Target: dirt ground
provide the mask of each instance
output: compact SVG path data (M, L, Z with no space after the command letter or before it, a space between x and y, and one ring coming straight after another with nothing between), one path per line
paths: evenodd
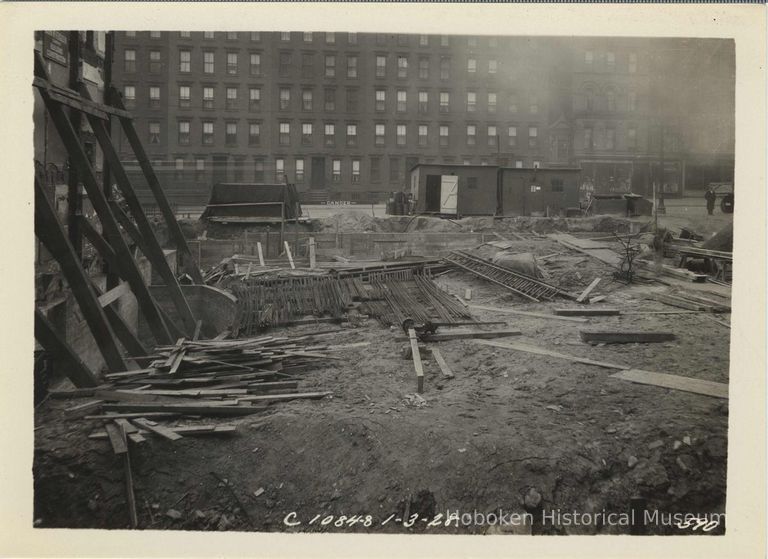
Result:
M530 533L539 534L628 533L626 526L542 524L540 511L629 512L632 497L641 497L650 511L710 514L725 511L728 401L610 378L613 370L459 340L435 343L456 376L445 379L434 361L425 358L425 391L418 398L412 360L403 358L404 342L395 340L402 332L383 328L372 318L327 338L333 344L369 342L368 346L339 350L339 359L302 374L302 390L331 390L334 395L317 401L301 400L275 404L262 414L226 421L238 425L238 433L228 438L185 438L174 443L153 436L130 452L141 529L409 533ZM561 353L648 370L728 383L730 329L705 314L646 314L592 317L584 324L469 308L478 321L504 321L523 335L498 341L519 341ZM63 411L70 401L48 399L36 410L35 471L35 525L43 527L124 528L128 525L122 463L106 442L87 439L99 422L65 419ZM542 265L550 280L575 293L583 290L596 276L604 279L593 294L608 297L596 305L635 311L667 311L675 309L643 298L649 291L666 289L656 284L623 285L612 281L609 267L547 239L532 237L511 249L543 256L561 252ZM471 305L502 307L547 314L558 308L577 305L570 301L532 303L462 271L450 271L435 280L454 295L472 289ZM672 343L590 345L580 342L579 329L669 330L678 336ZM486 513L500 510L533 514L533 525L505 527L442 522L450 512ZM694 533L674 526L651 526L650 533ZM299 334L325 328L305 325L276 331ZM725 289L708 283L706 289Z

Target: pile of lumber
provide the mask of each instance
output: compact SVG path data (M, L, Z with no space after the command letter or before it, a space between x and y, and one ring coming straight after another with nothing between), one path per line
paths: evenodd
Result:
M675 307L693 311L716 313L727 313L731 311L730 302L726 299L714 294L707 293L702 295L697 292L675 289L662 293L652 293L647 298Z

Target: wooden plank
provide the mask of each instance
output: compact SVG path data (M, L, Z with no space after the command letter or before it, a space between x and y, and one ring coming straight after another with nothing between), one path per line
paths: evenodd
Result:
M314 237L310 237L308 242L309 244L309 263L310 269L314 269L316 266L315 242Z
M133 482L129 448L126 438L126 433L124 427L118 427L120 436L126 447L126 451L123 455L125 481L126 485L126 493L130 520L132 528L138 528L138 519Z
M102 400L93 400L65 409L64 412L68 418L73 419L85 415L92 411L99 410L105 402Z
M183 437L170 429L160 425L154 425L145 418L137 418L132 421L137 424L154 433L162 437L172 441L182 439Z
M34 335L41 345L56 358L61 370L77 388L84 388L95 387L100 384L98 378L84 363L41 311L36 308L34 315Z
M185 404L151 403L144 403L124 402L126 403L103 404L102 408L104 411L125 412L170 412L188 415L230 415L234 416L243 415L248 415L266 410L265 406L241 406L214 404L199 404L195 405Z
M412 328L408 328L408 336L410 343L412 358L417 379L417 393L423 393L424 380L423 379L424 376L423 367L421 360L420 351L418 346L418 342L415 330Z
M111 389L113 385L100 385L96 387L79 388L63 390L48 390L48 395L54 399L65 399L87 397L93 397L95 390L107 389Z
M588 295L593 291L596 286L600 283L601 279L599 276L592 281L589 285L576 299L576 303L581 303L587 300Z
M552 320L557 320L561 321L585 323L589 321L587 319L567 317L533 312L516 310L517 309L495 307L476 305L469 305L469 307L475 309L501 313L520 315Z
M320 399L333 393L327 391L325 392L310 392L302 393L280 394L254 395L250 396L238 397L238 401L284 401L296 399Z
M474 343L478 344L530 353L540 355L562 359L573 362L581 363L605 368L616 369L631 369L627 366L597 361L555 352L542 348L526 344L516 343L510 343L482 340L475 340Z
M496 338L522 335L522 332L518 330L503 330L499 331L473 331L426 334L421 337L421 340L425 342L437 342L454 340L473 339L491 339ZM408 338L398 336L395 341L408 341Z
M443 375L448 378L454 378L454 375L438 348L430 348L433 355Z
M607 295L601 295L594 297L590 298L590 303L596 303L603 300L607 298Z
M621 313L620 309L608 308L562 308L560 309L554 309L554 314L562 316L611 316L620 315Z
M630 369L610 375L610 378L615 378L641 384L645 384L720 398L728 399L728 384L662 373L646 371L637 369Z
M257 250L259 261L260 266L264 269L265 265L261 242L257 242L256 244L257 246Z
M202 320L197 320L196 323L195 328L192 339L193 341L197 341L199 338L201 332L202 324Z
M98 301L102 307L105 307L116 301L126 294L130 292L130 285L126 282L121 282L118 286L104 293L98 297Z
M295 266L290 247L288 241L284 241L285 251L289 261L291 269L295 269Z
M685 300L681 298L660 293L655 293L647 295L648 299L654 300L668 305L693 311L708 312L715 312L718 308L691 301Z
M588 343L657 343L675 340L675 335L670 332L594 332L580 331L581 340Z
M99 415L87 415L83 417L83 419L90 420L110 420L119 418L130 419L134 419L138 417L149 418L147 417L162 418L170 418L177 417L179 413L155 412L151 412L143 413L139 412L137 413L114 413Z
M112 446L113 452L117 455L128 453L127 442L120 427L114 423L107 423L105 427L108 437Z
M182 437L189 436L221 435L235 433L237 430L237 426L228 424L218 425L196 425L184 426L166 427L167 430ZM96 440L102 440L110 438L106 431L96 431L88 436L89 439ZM141 428L137 434L141 436L150 432Z

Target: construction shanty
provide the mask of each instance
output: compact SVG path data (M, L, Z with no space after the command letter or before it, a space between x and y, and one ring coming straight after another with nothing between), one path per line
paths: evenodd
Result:
M34 92L38 119L49 124L44 142L56 144L67 167L37 161L34 189L36 238L34 526L72 528L481 534L669 534L678 529L661 523L567 525L542 522L544 510L679 511L709 515L725 511L733 232L733 213L708 214L701 201L622 194L584 197L582 168L416 163L390 206L407 215L387 215L372 206L333 207L303 204L293 183L219 182L210 185L209 201L194 212L173 209L132 112L108 79L96 85L51 65L49 49L50 38L35 51ZM504 528L446 522L445 510L490 510L500 508L535 518L533 523ZM88 36L72 32L69 55L88 65ZM122 133L131 144L130 164L118 156L114 138Z

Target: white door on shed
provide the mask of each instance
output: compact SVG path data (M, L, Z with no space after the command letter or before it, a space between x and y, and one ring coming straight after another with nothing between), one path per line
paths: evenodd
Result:
M457 214L458 184L458 176L450 175L452 176L441 176L441 202L440 213L445 214Z

